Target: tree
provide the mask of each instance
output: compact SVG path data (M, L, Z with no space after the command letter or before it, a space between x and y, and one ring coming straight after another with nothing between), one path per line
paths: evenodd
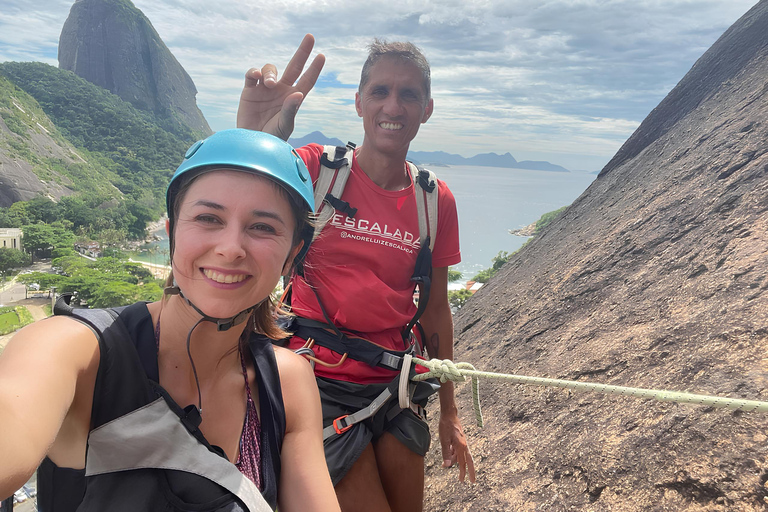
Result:
M89 302L89 306L97 308L116 307L129 304L136 302L138 293L138 286L120 281L111 281L100 287L93 297Z
M3 278L7 277L11 270L25 266L30 263L30 257L19 249L3 247L0 250L0 274Z
M464 289L458 290L450 290L448 293L448 299L451 306L456 309L460 309L466 302L473 295L470 290Z
M54 222L58 219L60 214L58 205L43 195L39 195L27 202L29 215L34 218L33 222L42 222L50 224Z
M449 282L453 282L461 280L463 277L463 273L459 271L455 270L451 267L449 267L448 272L448 280Z
M74 235L62 228L56 227L41 223L31 224L22 227L23 239L23 244L26 251L33 255L37 254L42 257L50 256L54 248L71 248L75 239Z
M485 283L500 270L503 265L509 260L514 253L509 253L505 251L500 251L493 259L492 267L481 271L472 278L473 281Z
M49 289L55 286L58 290L61 281L67 278L54 274L39 272L31 272L31 273L19 275L17 280L23 284L28 285L32 283L38 283L41 289Z

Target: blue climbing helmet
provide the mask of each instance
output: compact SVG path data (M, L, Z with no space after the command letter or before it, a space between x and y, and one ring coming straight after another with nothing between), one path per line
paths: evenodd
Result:
M171 232L174 224L173 204L182 182L209 171L225 169L230 169L262 175L274 181L298 199L309 214L314 211L314 202L312 182L306 166L294 149L284 141L267 133L243 129L230 129L215 133L206 139L194 143L185 154L185 158L172 177L166 192L166 200ZM314 229L310 226L306 226L300 235L305 244L295 260L300 261L306 253L312 240Z

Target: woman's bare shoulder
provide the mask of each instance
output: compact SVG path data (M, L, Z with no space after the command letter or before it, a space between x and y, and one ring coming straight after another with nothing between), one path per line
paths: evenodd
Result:
M292 380L296 379L298 381L310 380L314 382L314 375L310 364L305 358L288 349L274 345L274 351L280 374L281 380L287 379Z

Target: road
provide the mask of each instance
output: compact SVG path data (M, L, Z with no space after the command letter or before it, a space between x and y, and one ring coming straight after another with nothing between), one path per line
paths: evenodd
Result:
M41 293L27 292L26 286L17 282L15 278L0 285L0 305L7 306L25 306L30 312L35 321L43 319L47 316L43 307L51 302L47 292ZM51 272L51 266L50 261L35 262L33 265L25 270L44 272ZM0 354L5 346L12 337L14 333L0 336Z

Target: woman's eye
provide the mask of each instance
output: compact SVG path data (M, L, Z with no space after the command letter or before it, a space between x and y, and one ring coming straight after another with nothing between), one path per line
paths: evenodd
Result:
M269 233L275 233L276 231L274 227L268 224L260 223L253 225L251 229L258 231Z
M219 223L219 219L214 216L210 215L204 215L206 214L202 215L198 215L196 218L197 221L202 223L211 224Z

